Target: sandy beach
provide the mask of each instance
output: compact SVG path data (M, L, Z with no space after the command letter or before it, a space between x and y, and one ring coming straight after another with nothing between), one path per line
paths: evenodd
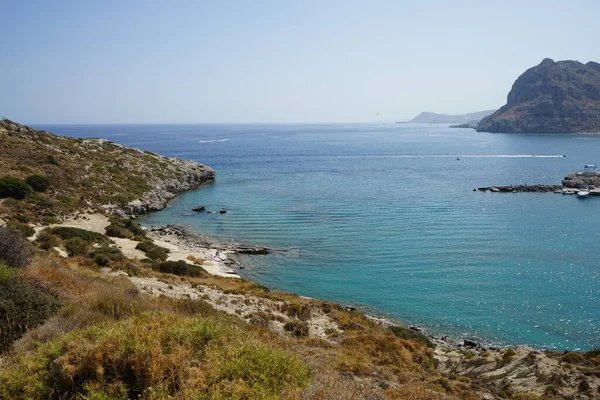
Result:
M164 234L160 235L156 232L150 231L146 235L153 240L156 245L166 248L170 251L167 261L178 261L182 260L187 262L190 256L196 258L205 260L202 266L208 273L219 276L236 278L240 278L228 265L228 259L231 255L232 251L213 248L209 245L204 247L197 243L192 243L174 234ZM38 233L47 228L60 227L71 227L83 229L104 234L107 226L110 224L108 216L98 213L92 214L80 214L70 217L61 223L48 226L35 226L36 234L29 239L35 240ZM126 257L133 259L141 259L146 258L145 254L141 251L135 248L139 242L130 239L110 237L114 244L110 245L119 248ZM59 248L54 248L59 254L66 257L66 253Z

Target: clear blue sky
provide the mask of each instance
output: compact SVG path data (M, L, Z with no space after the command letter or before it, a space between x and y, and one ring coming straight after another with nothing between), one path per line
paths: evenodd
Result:
M25 123L343 122L409 119L421 111L460 113L500 107L517 75L546 58L600 61L598 22L600 7L599 0L415 1L257 1L162 1L140 0L106 1L0 0L0 115Z

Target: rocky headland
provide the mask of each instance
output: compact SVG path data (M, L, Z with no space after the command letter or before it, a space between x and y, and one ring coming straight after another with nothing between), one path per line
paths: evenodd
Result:
M20 198L18 202L12 201L0 203L0 214L23 214L25 219L51 222L66 217L81 209L106 210L124 217L155 211L166 207L167 202L183 191L194 189L214 180L215 172L212 168L193 161L167 157L118 144L104 139L83 139L62 136L39 130L5 119L0 121L0 178L4 179L0 184L18 188L18 191L4 197ZM43 188L35 191L26 181L32 177L45 183Z
M407 122L409 123L419 123L442 124L464 124L469 123L471 124L479 122L483 118L494 113L495 110L483 110L485 111L472 112L472 113L449 115L430 112L422 112L412 119Z
M482 119L475 129L482 132L517 133L600 133L600 64L591 61L586 64L576 61L557 61L547 58L539 64L525 71L514 83L507 97L507 103L493 114Z

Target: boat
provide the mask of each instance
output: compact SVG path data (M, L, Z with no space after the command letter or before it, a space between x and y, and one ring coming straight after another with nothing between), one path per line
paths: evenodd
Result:
M581 198L589 196L589 190L586 188L579 188L581 189L577 192L577 196Z
M572 195L576 193L572 190L566 189L568 188L563 188L561 192L561 194L566 195Z

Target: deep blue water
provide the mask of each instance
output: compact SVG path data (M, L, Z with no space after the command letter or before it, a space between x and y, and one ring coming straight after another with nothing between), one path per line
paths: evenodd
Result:
M600 198L581 199L549 193L473 193L474 187L507 184L559 183L566 174L580 169L585 164L600 161L600 137L588 135L490 134L443 126L387 124L275 125L157 125L43 126L56 133L80 137L100 137L167 155L197 160L217 170L217 183L180 196L165 210L142 219L148 225L180 223L200 232L248 243L290 248L294 251L244 260L248 267L241 274L273 288L348 304L361 305L404 321L426 327L429 332L449 333L457 337L472 336L507 345L528 344L544 348L585 350L600 346L600 257L599 252ZM194 205L205 205L210 209L228 208L229 214L197 214L189 211ZM531 157L564 154L569 157Z

